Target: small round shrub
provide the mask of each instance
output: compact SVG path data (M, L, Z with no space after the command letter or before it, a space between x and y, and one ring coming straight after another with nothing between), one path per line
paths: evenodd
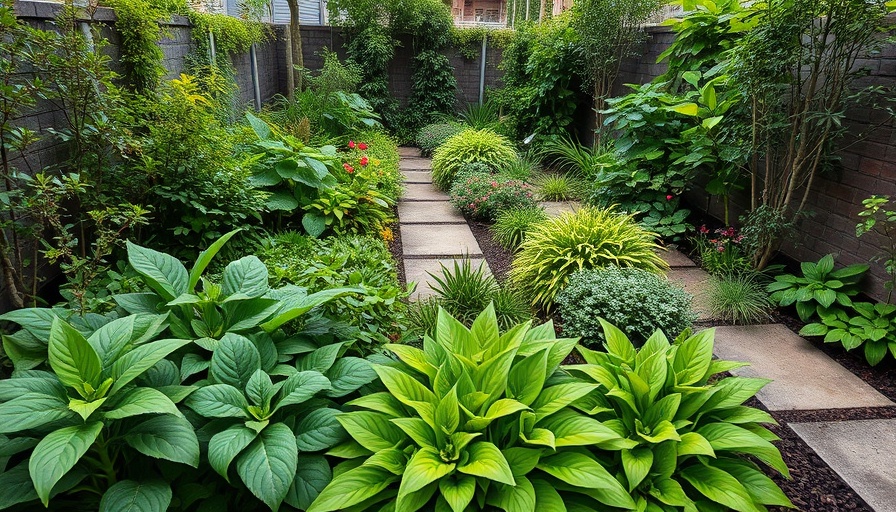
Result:
M488 175L494 174L491 168L487 164L480 162L474 162L470 163L461 164L455 174L455 180L466 176L475 174Z
M637 345L642 345L658 328L673 339L690 326L697 317L691 310L692 296L680 287L653 273L637 268L619 268L614 266L601 269L577 271L570 277L568 285L559 293L556 300L563 322L564 334L568 336L579 336L586 345L603 344L605 340L599 317L618 327Z
M535 225L529 232L513 262L509 277L532 300L532 304L548 313L552 309L557 295L566 285L571 274L578 270L600 268L612 265L639 268L656 273L664 272L668 266L657 253L656 235L643 229L631 215L620 214L613 209L584 208L574 213L566 213Z
M499 212L494 223L491 227L492 234L496 242L507 250L516 251L525 239L527 233L535 223L544 221L548 219L548 215L542 207L519 207L505 210Z
M760 323L769 319L772 304L765 285L758 274L759 273L738 273L720 276L712 279L706 292L708 305L710 312L714 318L736 325Z
M467 217L476 220L494 220L500 212L512 208L520 208L525 207L534 208L537 204L534 198L534 191L530 184L520 181L476 173L478 174L461 175L451 187L450 194L451 203Z
M449 190L456 173L463 163L482 162L497 171L503 170L509 162L517 156L511 142L506 138L490 130L477 130L467 129L451 137L434 151L432 164L433 182L443 190Z
M450 137L464 130L464 125L456 122L449 122L445 123L435 123L427 125L420 129L416 136L416 142L423 156L430 156L434 150L443 144Z

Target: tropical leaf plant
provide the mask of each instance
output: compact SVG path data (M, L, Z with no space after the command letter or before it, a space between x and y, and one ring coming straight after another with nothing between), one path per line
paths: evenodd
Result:
M149 511L165 511L171 499L171 487L152 478L153 471L144 469L141 460L161 459L194 467L199 466L199 442L192 426L175 405L196 388L188 386L149 387L140 385L139 378L171 353L188 344L188 340L154 338L167 327L166 315L133 315L106 323L86 337L66 321L54 317L46 334L49 370L19 370L9 379L0 380L0 444L3 448L3 471L0 475L0 484L6 491L0 502L0 509L39 499L45 507L56 494L90 491L83 499L99 495L109 511L126 498L132 506ZM139 475L140 481L124 479L127 475ZM9 459L16 463L7 468Z
M637 504L638 510L673 511L732 510L758 512L766 510L766 506L794 507L787 497L759 466L758 461L789 478L789 472L778 449L771 442L779 439L762 425L776 423L767 412L742 404L769 382L765 379L737 377L718 378L720 374L745 364L712 359L714 330L708 329L695 334L684 333L672 343L659 330L638 350L618 328L603 321L607 352L597 352L581 347L577 348L587 364L567 366L567 370L585 381L597 384L598 388L574 402L573 406L599 421L622 438L613 457L614 469ZM597 455L602 447L590 448Z
M776 276L775 281L769 284L767 289L771 294L771 300L783 307L794 305L802 322L809 322L815 318L820 318L822 310L830 308L848 308L852 306L852 299L861 291L859 284L870 266L866 264L853 264L834 271L834 256L828 253L817 262L801 262L802 276L787 274Z
M564 498L590 510L610 508L635 509L635 503L617 479L594 457L580 447L589 444L611 445L628 442L613 430L567 406L597 389L599 384L561 378L560 364L574 348L576 339L555 339L551 322L532 329L530 323L520 324L501 335L493 308L489 306L468 329L441 309L433 338L425 337L422 349L399 344L385 346L396 358L373 367L387 391L370 394L348 403L358 409L336 417L352 439L330 451L330 455L348 459L334 469L335 477L310 507L309 512L376 509L411 511L423 508L458 512L479 510L534 511L537 507L562 510Z
M896 358L896 306L884 303L853 302L849 310L834 307L819 309L820 322L816 322L805 325L799 333L804 336L824 336L824 343L840 343L847 351L862 347L866 360L873 366L881 362L889 350Z

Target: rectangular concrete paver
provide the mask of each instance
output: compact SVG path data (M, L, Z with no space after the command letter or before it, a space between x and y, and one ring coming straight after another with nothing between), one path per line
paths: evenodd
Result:
M400 157L405 158L405 157L412 158L416 158L420 157L420 149L415 147L409 147L403 146L398 148L398 153Z
M894 464L893 453L896 446L896 419L831 422L805 423L793 423L789 425L819 456L877 512L896 512L896 464Z
M400 162L399 166L401 170L431 170L431 160L426 158L402 158Z
M400 226L403 251L403 256L481 256L482 252L476 240L469 227L465 224L432 225L426 224L409 224Z
M708 306L708 297L706 293L711 277L708 273L701 269L697 268L673 268L666 274L669 281L679 284L690 294L694 296L693 307L698 316L698 320L703 321L707 321L713 319Z
M664 261L672 268L681 267L696 267L696 265L693 261L680 251L676 249L671 249L659 252Z
M780 324L748 326L728 326L716 328L715 353L720 359L747 362L752 365L731 371L738 376L770 378L774 380L756 395L771 410L807 410L888 406L895 405L891 401L787 327Z
M432 183L432 176L431 171L415 170L411 171L401 171L406 183L424 183L428 184Z
M441 277L443 264L450 272L453 272L455 259L404 259L405 276L407 283L416 282L417 286L411 298L417 300L428 298L434 295L433 286L437 282L428 274L432 274ZM490 270L484 259L480 258L470 258L471 266L474 270L480 268L480 265L484 265L485 273L491 274Z
M577 211L581 208L581 204L574 201L544 201L539 203L545 210L549 217L558 217L564 213L573 213Z
M448 195L437 189L434 185L430 184L409 183L405 185L405 193L402 199L410 201L422 200L429 201L448 201Z
M449 202L443 201L405 201L399 203L398 208L399 223L403 225L410 224L443 223L454 223L467 225L465 219Z

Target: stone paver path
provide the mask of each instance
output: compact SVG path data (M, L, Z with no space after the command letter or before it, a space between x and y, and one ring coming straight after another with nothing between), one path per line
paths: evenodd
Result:
M450 205L448 195L437 189L432 183L430 159L420 157L418 151L412 148L399 148L401 157L400 167L405 180L405 193L398 206L398 213L402 244L404 272L406 281L418 283L412 298L422 299L433 295L431 284L435 282L428 273L440 275L442 265L453 270L453 261L465 258L470 259L474 269L482 265L490 273L487 262L483 259L481 249L462 215Z

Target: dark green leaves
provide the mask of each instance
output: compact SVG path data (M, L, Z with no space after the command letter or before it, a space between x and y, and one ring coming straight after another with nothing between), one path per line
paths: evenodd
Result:
M99 379L102 369L102 364L95 350L88 342L86 338L67 323L57 318L53 322L50 332L48 353L50 364L59 379L63 384L79 391L84 396L90 393L85 388L86 384L94 389L99 386Z
M92 422L76 426L62 428L49 434L40 441L33 451L29 464L29 472L39 497L45 506L48 504L50 493L55 485L64 475L69 472L87 451L97 438L102 428L102 422Z
M172 499L172 492L168 484L160 481L139 482L131 480L124 480L110 487L103 496L99 507L100 512L163 512L167 511Z
M190 281L189 275L185 267L177 259L172 256L133 244L127 241L128 260L131 265L143 278L150 287L167 301L171 301L182 294L187 292Z
M264 429L261 433L237 459L237 472L250 491L275 511L284 499L296 475L298 453L295 436L289 428L282 424L273 424Z

